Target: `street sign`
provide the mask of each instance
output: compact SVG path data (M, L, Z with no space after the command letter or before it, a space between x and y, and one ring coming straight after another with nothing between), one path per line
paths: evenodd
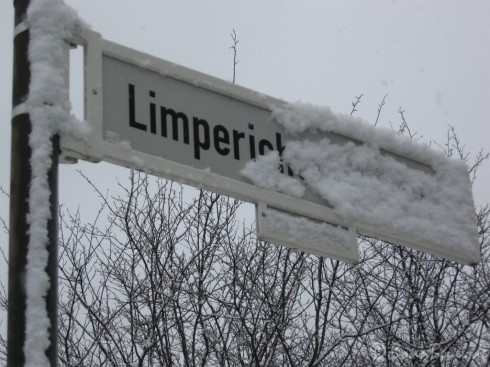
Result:
M362 138L334 130L317 132L313 129L297 134L292 133L274 118L273 111L291 108L288 103L105 40L98 33L87 31L82 37L85 49L85 87L86 117L93 129L91 136L82 142L62 136L61 145L64 159L85 159L96 162L103 160L226 194L258 205L258 233L262 238L321 255L352 262L358 259L355 231L466 263L479 262L479 251L463 251L456 253L452 245L446 248L439 238L434 239L430 235L412 238L407 231L390 228L389 217L386 223L355 218L340 211L321 192L306 184L308 176L299 174L301 167L292 168L291 163L283 158L290 142L307 142L337 146L364 146ZM381 149L381 159L398 162L408 172L421 173L428 177L436 173L431 163L395 149ZM334 242L316 237L302 241L291 229L300 217L310 218L311 226L320 225L326 232L339 234ZM259 161L266 156L275 156L278 160L272 168L275 178L274 184L258 180L245 172L250 162ZM285 223L281 228L266 220L272 215L273 219L283 218ZM292 192L291 185L304 187L304 192ZM472 206L471 194L467 201Z
M347 228L337 225L330 224L323 221L311 219L304 215L293 214L275 209L268 208L264 201L256 205L257 231L259 238L268 241L292 248L298 248L310 253L329 258L333 258L347 262L354 262L358 257L357 235L354 228Z

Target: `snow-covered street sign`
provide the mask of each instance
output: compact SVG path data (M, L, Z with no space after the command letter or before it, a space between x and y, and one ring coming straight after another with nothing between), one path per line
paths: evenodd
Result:
M480 255L471 189L466 166L386 129L374 128L356 118L334 114L330 109L301 104L291 104L104 40L96 33L87 31L82 37L86 52L85 83L86 117L93 129L90 139L82 141L62 137L62 148L65 159L103 160L227 194L258 205L258 233L265 239L318 254L353 262L358 258L356 232L414 248L467 264L479 263Z

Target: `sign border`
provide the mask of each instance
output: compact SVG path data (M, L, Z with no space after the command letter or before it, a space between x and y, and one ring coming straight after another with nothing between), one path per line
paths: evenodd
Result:
M241 182L203 170L179 164L162 158L131 150L103 139L103 96L102 73L102 57L105 55L176 79L271 111L273 107L285 107L287 102L271 97L208 75L126 47L103 39L99 33L87 30L82 38L76 41L84 46L85 72L85 119L90 122L92 129L91 134L83 141L63 136L61 140L62 157L67 162L73 162L80 159L96 162L104 161L132 169L142 170L135 162L143 160L145 172L220 193L253 203L265 203L270 207L341 226L350 227L333 209L284 194ZM358 261L358 255L349 257L344 254L336 256L343 261L354 262Z
M429 241L422 243L415 242L401 236L383 234L369 225L353 226L337 214L334 209L236 180L146 154L103 140L103 104L102 59L105 55L128 63L228 97L272 111L273 108L286 108L289 104L283 101L170 62L103 39L99 33L84 29L74 42L84 46L85 70L85 119L92 124L92 132L88 138L82 141L63 136L61 140L62 157L67 162L82 159L94 162L105 161L133 169L142 170L148 173L224 194L249 202L288 212L340 226L364 235L429 253L440 257L471 265L477 263L479 259L465 254L448 251ZM344 253L330 256L346 261L353 262L358 261L358 255L350 257ZM416 159L418 163L430 166L425 162ZM137 162L144 161L144 169Z

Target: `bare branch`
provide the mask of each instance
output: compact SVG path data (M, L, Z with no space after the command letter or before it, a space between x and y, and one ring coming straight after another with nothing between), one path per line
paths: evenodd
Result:
M236 67L238 63L237 56L237 45L239 42L238 38L237 37L235 29L233 29L231 35L231 36L233 43L229 48L233 50L233 77L232 82L234 85L236 78Z
M406 133L410 139L418 140L422 139L423 136L418 136L417 138L417 132L413 133L412 132L409 127L409 126L405 117L405 110L404 110L400 107L398 111L399 114L401 118L401 122L399 127L398 130L398 135L402 135Z
M375 121L374 126L377 126L383 108L386 103L386 100L388 96L388 94L385 94L382 100L378 106L377 112L377 116Z
M357 111L357 107L361 100L364 94L363 93L358 96L355 97L355 100L351 103L352 105L352 109L350 115L352 115Z

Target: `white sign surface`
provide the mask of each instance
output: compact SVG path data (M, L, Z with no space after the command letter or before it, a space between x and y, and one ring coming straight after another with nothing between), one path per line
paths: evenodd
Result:
M332 227L340 240L333 244L326 241L323 251L317 237L303 246L293 233L287 234L287 228L275 226L263 220L258 220L259 233L272 242L294 237L287 245L319 254L350 261L357 261L357 244L353 235L356 231L467 263L476 263L479 259L479 252L455 251L455 246L444 247L439 238L428 235L413 240L408 231L390 228L388 217L385 232L383 222L366 220L337 211L320 189L307 184L300 198L281 188L282 182L297 181L301 186L308 176L301 176L301 166L292 167L294 159L282 160L289 142L309 142L313 145L327 142L332 146L363 146L363 139L340 131L305 131L295 135L272 117L272 110L289 108L287 103L101 39L97 33L88 32L85 38L86 62L86 119L92 123L93 132L90 138L83 142L62 138L62 148L66 157L81 158L96 161L104 160L224 193L265 207L308 217ZM394 161L407 172L421 172L429 178L437 173L430 163L399 152L381 147L381 156ZM250 161L260 161L262 156L279 156L277 163L269 168L276 176L274 185L244 175L243 170ZM467 201L472 203L471 194Z
M284 130L268 122L270 111L262 107L223 95L184 81L108 57L103 57L104 131L116 133L123 140L129 141L134 150L198 169L209 170L213 173L236 180L246 182L239 172L247 162L272 150L280 151L284 150L285 135Z

